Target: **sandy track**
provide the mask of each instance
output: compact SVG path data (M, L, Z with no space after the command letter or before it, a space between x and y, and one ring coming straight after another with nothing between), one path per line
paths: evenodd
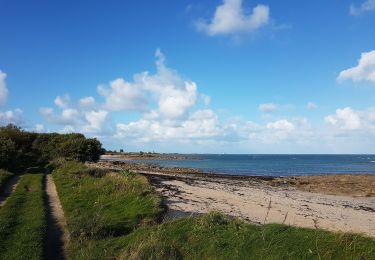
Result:
M45 188L47 197L48 215L47 221L48 223L47 232L47 236L45 248L45 253L46 259L66 259L66 247L69 240L69 236L66 230L66 221L64 217L64 214L55 185L53 179L52 175L48 174L46 178Z
M143 172L162 195L169 209L166 218L204 213L214 210L251 222L258 223L283 223L294 226L325 229L327 230L360 233L375 237L375 197L360 197L338 196L300 191L290 186L272 186L261 180L221 178L217 177L205 177L173 175Z
M0 207L2 207L6 202L8 198L16 188L19 182L21 176L19 175L13 175L7 182L2 192L0 192Z

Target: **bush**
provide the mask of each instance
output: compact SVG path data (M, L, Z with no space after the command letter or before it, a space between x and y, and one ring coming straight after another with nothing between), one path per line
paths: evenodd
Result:
M11 163L11 162L14 157L16 153L15 144L11 139L7 139L4 137L0 137L0 168L5 168L7 169Z
M18 127L13 125L9 125L4 127L0 127L0 168L4 168L14 170L21 170L23 171L28 168L37 166L44 167L51 161L57 158L62 158L66 160L72 160L82 162L88 161L95 162L99 160L101 154L105 152L100 142L94 138L87 139L84 135L75 133L70 134L44 133L41 134L24 131Z

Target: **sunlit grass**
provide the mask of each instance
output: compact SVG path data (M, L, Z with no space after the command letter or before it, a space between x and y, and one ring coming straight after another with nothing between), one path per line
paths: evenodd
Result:
M357 235L347 234L340 234L319 230L292 227L278 224L258 225L247 224L236 220L232 220L218 213L211 213L200 217L189 217L162 224L151 229L147 228L141 228L128 236L125 248L121 255L121 259L375 259L375 240Z
M152 190L146 178L142 176L126 173L113 173L97 169L90 169L79 163L67 162L61 167L54 171L53 175L64 211L71 238L69 250L70 254L73 258L83 258L92 251L106 250L105 244L104 240L127 235L139 226L154 223L162 211L160 198ZM92 248L92 244L96 244L95 240L104 242Z
M43 180L44 176L41 174L26 174L21 179L14 193L9 198L4 206L0 208L0 259L42 259L43 255L43 244L46 233L46 215L43 198Z

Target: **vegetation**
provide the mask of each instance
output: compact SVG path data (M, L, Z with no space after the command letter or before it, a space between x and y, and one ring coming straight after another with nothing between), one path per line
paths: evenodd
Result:
M25 131L13 125L9 125L4 127L0 127L0 168L7 169L14 171L23 171L29 167L44 166L48 164L48 162L56 158L64 158L68 160L74 160L82 162L89 161L98 161L101 154L105 153L100 142L96 139L87 139L83 134L70 134L44 133L42 134Z
M159 220L164 210L160 198L153 190L145 177L127 172L112 172L107 170L86 167L81 162L98 160L103 150L100 143L95 139L86 139L82 134L41 134L26 132L12 125L0 128L0 168L31 172L43 167L54 169L53 176L64 211L70 238L68 249L68 259L250 259L375 259L375 243L373 239L351 234L344 234L272 224L268 225L257 225L249 224L215 213L194 217L183 218L159 224ZM0 210L0 259L43 259L43 249L46 236L46 212L43 188L44 174L25 174L21 178L16 190ZM0 170L0 188L11 175L7 171Z
M120 173L113 173L99 169L91 169L86 167L82 164L75 162L65 162L58 168L53 173L54 178L67 221L68 228L71 237L70 250L69 254L71 258L77 258L88 259L101 256L109 253L107 242L128 234L139 226L155 223L162 211L160 198L153 192L146 178L142 176L126 172Z
M15 191L4 206L0 208L0 259L42 259L43 255L43 242L46 232L46 220L43 196L43 181L44 175L40 174L26 174L21 179Z
M348 234L344 235L318 230L307 229L273 224L261 226L248 224L230 219L218 213L213 213L199 217L191 217L181 219L150 228L142 228L131 234L124 243L126 248L121 254L121 259L375 259L375 241L369 238Z
M373 239L351 234L341 234L318 230L299 228L275 224L262 226L249 224L236 220L230 219L218 213L212 213L198 217L183 218L161 224L155 223L162 210L160 206L160 200L152 191L146 180L142 176L125 173L112 173L98 169L89 169L78 163L68 162L53 173L66 216L71 239L69 256L73 259L111 258L130 259L247 259L245 258L265 259L373 259L375 255L375 243Z
M6 182L10 179L13 174L10 173L4 170L0 169L0 191L2 190Z

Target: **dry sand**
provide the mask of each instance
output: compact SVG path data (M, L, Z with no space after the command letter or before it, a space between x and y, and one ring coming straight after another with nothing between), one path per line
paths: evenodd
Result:
M343 196L309 192L297 190L310 182L306 180L300 179L293 184L291 180L296 180L295 178L287 179L268 179L254 177L204 176L185 174L171 174L147 172L143 171L142 174L146 175L155 187L162 195L169 210L166 216L167 219L188 215L204 213L215 210L254 223L283 223L294 226L327 229L325 230L359 233L375 237L375 197L371 197L368 192L362 193L363 197ZM313 185L317 186L318 180L310 180ZM374 180L375 176L371 176L371 180ZM336 189L332 187L331 192Z

